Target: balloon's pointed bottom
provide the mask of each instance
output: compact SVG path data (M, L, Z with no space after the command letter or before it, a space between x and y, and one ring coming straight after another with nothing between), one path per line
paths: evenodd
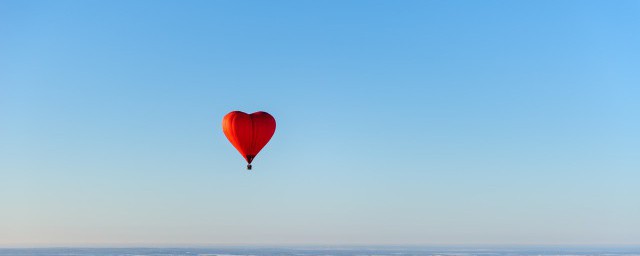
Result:
M247 170L252 170L252 165L250 164L248 165L247 166Z

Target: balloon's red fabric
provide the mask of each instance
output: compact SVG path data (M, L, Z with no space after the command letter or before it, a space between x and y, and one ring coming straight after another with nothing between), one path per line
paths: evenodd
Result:
M248 164L250 164L263 147L267 144L275 132L276 126L275 119L270 114L261 111L249 114L239 111L233 111L224 116L222 123L223 132L231 143L240 153L246 160Z

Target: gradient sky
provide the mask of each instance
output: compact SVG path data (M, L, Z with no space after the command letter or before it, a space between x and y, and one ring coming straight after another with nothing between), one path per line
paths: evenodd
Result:
M232 244L639 244L640 236L640 1L0 1L0 246ZM221 132L221 118L231 110L271 112L279 126L270 144L254 160L254 172L246 172L244 161Z

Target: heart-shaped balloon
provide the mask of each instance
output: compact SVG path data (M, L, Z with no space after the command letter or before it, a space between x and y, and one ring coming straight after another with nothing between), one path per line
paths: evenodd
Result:
M227 138L246 160L248 164L247 169L251 170L251 163L255 157L260 151L271 139L276 129L276 123L274 118L270 114L261 111L249 114L239 111L233 111L224 116L222 123L223 132Z

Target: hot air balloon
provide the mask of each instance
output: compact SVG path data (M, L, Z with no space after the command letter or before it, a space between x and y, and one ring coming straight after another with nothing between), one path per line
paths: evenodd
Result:
M247 161L247 169L249 170L253 169L251 163L263 147L269 142L275 131L276 127L275 119L268 113L261 111L249 114L239 111L233 111L224 116L222 123L222 128L225 135L231 143Z

